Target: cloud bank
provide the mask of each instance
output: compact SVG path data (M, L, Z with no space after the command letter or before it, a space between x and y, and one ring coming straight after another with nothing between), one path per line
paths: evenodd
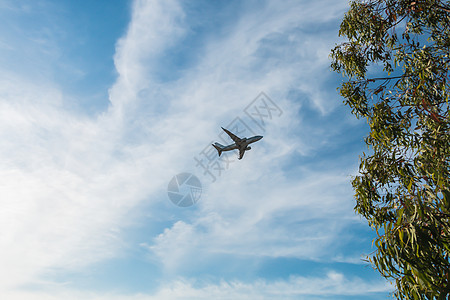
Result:
M264 278L265 274L244 280L239 274L251 265L237 266L227 280L220 281L223 275L214 271L214 266L223 266L223 254L233 260L245 258L291 258L311 261L332 262L348 248L341 240L346 230L362 225L353 213L349 176L355 172L356 162L353 158L361 147L355 141L362 130L339 105L334 89L336 80L329 71L328 52L336 41L336 26L348 4L344 1L268 1L232 2L217 8L204 1L194 5L178 1L133 1L131 19L125 34L117 41L114 62L117 78L109 90L109 107L93 116L71 106L69 101L78 101L46 74L37 82L20 71L8 70L0 73L0 133L3 143L0 149L1 200L0 223L3 229L0 239L0 263L4 268L0 275L0 289L10 300L32 295L37 299L69 298L148 299L255 299L297 299L304 296L357 295L388 290L383 282L369 282L330 270L323 278L295 275L274 281ZM115 295L76 290L69 281L68 288L43 284L45 292L22 289L29 284L40 285L43 276L72 272L87 272L92 264L113 259L131 249L144 249L147 259L160 268L166 281L149 294ZM248 152L244 160L234 163L213 183L196 164L193 158L219 134L219 129L234 120L262 90L284 111L281 117L272 119L263 130L264 139ZM173 175L186 171L197 174L204 186L202 199L193 209L181 212L168 201L166 193L167 184ZM139 242L130 245L125 235L139 224L155 234L141 237ZM27 40L28 45L35 47L59 43L53 34L39 41ZM220 283L202 283L205 276L216 278ZM196 265L209 266L207 271L194 269ZM351 261L355 253L351 253L341 260ZM52 298L45 290L53 291L57 296ZM14 7L24 14L27 9ZM39 55L50 61L52 56Z

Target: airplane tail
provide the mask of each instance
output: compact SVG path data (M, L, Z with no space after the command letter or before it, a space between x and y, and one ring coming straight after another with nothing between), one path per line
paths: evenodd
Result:
M211 145L218 151L219 156L221 155L223 150L224 146L217 142Z

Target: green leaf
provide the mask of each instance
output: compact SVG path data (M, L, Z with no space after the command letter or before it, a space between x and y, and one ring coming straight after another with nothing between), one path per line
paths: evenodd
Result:
M371 128L365 141L370 151L360 158L360 174L353 180L356 202L355 210L364 217L377 232L378 238L372 242L377 249L372 262L382 275L396 282L397 296L402 299L429 299L440 293L442 281L448 285L450 278L443 278L450 268L448 256L450 239L450 148L449 75L450 63L448 49L450 42L450 20L448 12L437 7L449 1L424 0L418 1L394 0L351 1L349 12L345 14L339 33L349 39L336 47L331 52L333 70L347 76L339 91L356 118L364 117Z

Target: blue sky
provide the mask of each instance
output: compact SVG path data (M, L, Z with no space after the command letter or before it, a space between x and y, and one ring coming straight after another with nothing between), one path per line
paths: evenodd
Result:
M336 43L339 23L348 7L347 1L178 1L174 0L124 1L22 1L5 0L0 3L0 134L3 142L0 148L0 202L3 208L0 212L0 296L9 299L386 299L393 288L361 259L374 250L370 245L374 235L364 220L355 214L350 179L358 171L358 155L366 149L363 139L367 132L366 125L352 116L335 90L343 78L330 71L329 51ZM194 159L213 164L202 154L211 150L210 142L228 138L221 132L220 126L244 129L242 136L253 133L265 136L238 162L235 152L224 155L230 164L213 157L224 169L220 173L212 167L206 172ZM202 198L193 206L182 209L168 199L167 186L172 177L183 172L193 173L202 183ZM263 119L251 119L257 107ZM269 111L260 103L269 103L275 110Z

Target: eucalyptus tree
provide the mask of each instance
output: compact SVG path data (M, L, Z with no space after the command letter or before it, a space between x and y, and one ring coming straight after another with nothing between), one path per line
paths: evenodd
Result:
M395 295L401 299L447 299L450 292L450 265L449 260L450 242L450 135L449 97L450 35L450 1L434 0L368 0L352 2L342 21L339 34L346 39L331 51L332 69L345 77L339 91L356 117L366 119L371 129L365 140L369 150L361 155L359 174L352 180L356 201L355 209L378 232L374 242L376 249L368 259L382 275L395 283L396 288Z

